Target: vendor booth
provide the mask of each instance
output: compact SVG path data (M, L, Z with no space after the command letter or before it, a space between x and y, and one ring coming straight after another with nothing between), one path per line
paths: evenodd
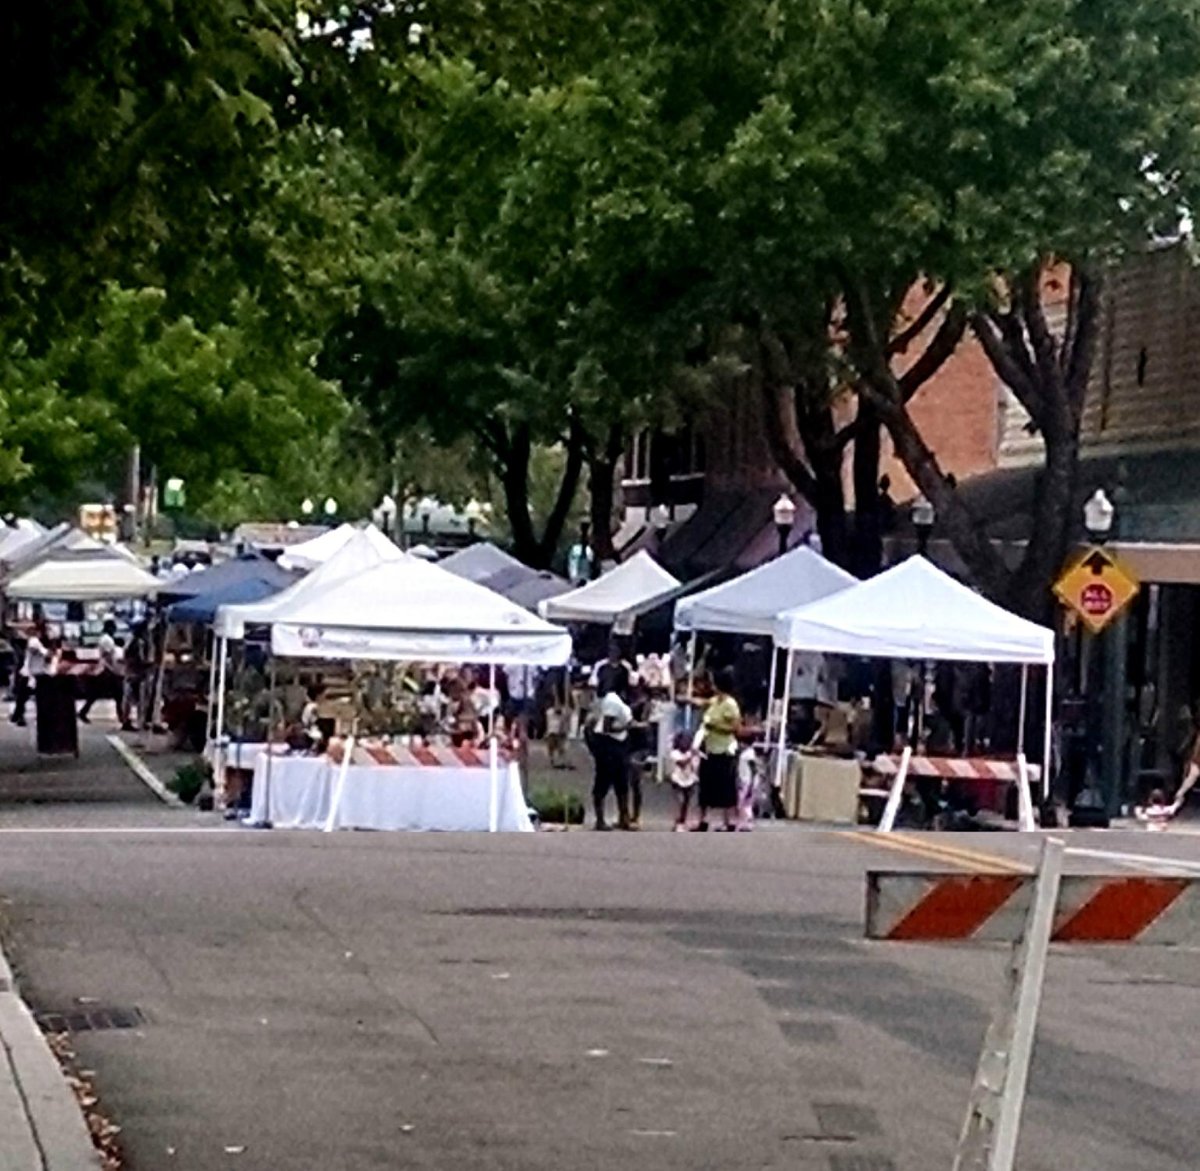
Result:
M576 589L539 603L539 611L543 617L555 622L576 623L593 623L612 626L617 634L631 633L623 620L626 614L647 601L676 589L682 584L644 551L640 551L599 578Z
M571 650L570 635L487 589L399 551L374 530L357 532L337 554L299 582L265 602L219 607L215 628L219 639L218 709L222 711L228 640L242 638L251 627L268 627L271 660L482 664L494 675L496 665L555 666L565 663ZM320 758L280 756L273 745L257 754L251 818L259 823L381 829L531 829L515 764L502 759L493 737L485 749L432 744L415 737L404 744L356 742L353 729L346 744Z
M785 675L784 706L786 711L791 659L798 652L905 659L1016 664L1022 667L1016 771L1022 828L1033 828L1033 814L1028 782L1034 771L1026 764L1024 750L1028 672L1029 665L1044 667L1047 673L1042 773L1046 786L1049 780L1051 713L1053 694L1054 632L1006 611L946 574L918 554L873 578L804 607L782 613L774 624L774 643L787 652L789 668ZM880 829L889 829L894 821L912 759L912 749L905 750L891 786ZM780 721L775 777L780 782L786 764L786 720Z

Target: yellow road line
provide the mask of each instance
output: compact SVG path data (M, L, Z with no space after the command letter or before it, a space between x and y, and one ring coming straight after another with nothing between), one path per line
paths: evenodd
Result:
M913 856L941 862L947 862L966 869L988 873L1030 873L1032 868L1026 864L992 853L950 845L939 841L932 841L924 835L918 837L900 833L887 833L851 831L841 836L847 836L862 844L895 851Z

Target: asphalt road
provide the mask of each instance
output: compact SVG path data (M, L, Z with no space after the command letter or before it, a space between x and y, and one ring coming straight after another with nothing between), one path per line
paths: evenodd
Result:
M920 1171L948 1165L1003 954L993 949L864 944L860 938L865 866L930 865L838 835L788 830L734 836L546 834L517 837L292 833L190 829L195 815L138 810L138 828L123 829L120 806L106 828L90 817L77 833L42 825L23 833L10 816L0 834L0 873L11 953L38 1008L139 1007L147 1022L138 1028L79 1033L75 1044L124 1135L130 1168L487 1168L813 1168L822 1171ZM1052 962L1021 1159L1025 1171L1083 1167L1093 1171L1181 1171L1193 1167L1200 980L1195 955L1130 948L1060 952ZM1135 839L1200 860L1196 838ZM1015 856L1029 852L1013 835L1002 842Z
M1035 860L1037 841L1017 835L928 835L899 851L871 845L869 837L782 828L741 835L547 833L521 836L255 832L123 796L113 775L107 802L5 805L0 791L0 886L8 951L40 1010L140 1009L142 1025L76 1034L75 1044L123 1138L132 1171L236 1169L531 1169L810 1168L816 1171L927 1171L948 1168L1004 953L995 948L863 943L862 908L866 868L946 869L949 863L911 853L930 844L1002 855L1011 866ZM1194 1168L1200 999L1198 952L1128 947L1057 950L1051 962L1020 1161L1023 1171L1183 1171ZM1073 842L1200 863L1200 835L1074 835Z

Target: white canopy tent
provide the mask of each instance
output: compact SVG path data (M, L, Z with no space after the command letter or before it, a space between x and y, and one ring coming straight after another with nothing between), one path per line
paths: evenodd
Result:
M675 631L690 631L692 635L688 650L689 694L696 655L696 636L699 631L773 637L776 619L781 612L814 602L857 584L859 580L808 546L799 546L739 576L679 601L675 606L674 625ZM778 653L772 653L768 686L768 717L766 735L770 741L772 723L770 716L776 685Z
M279 557L278 562L281 567L289 570L310 571L326 563L335 556L359 533L365 533L372 545L382 550L388 547L395 549L394 545L375 525L369 525L362 529L348 523L343 524L316 537L286 549Z
M788 652L789 669L785 678L784 710L787 706L791 655L797 651L908 659L1019 664L1022 668L1018 757L1023 760L1028 666L1041 666L1047 669L1042 784L1049 786L1054 647L1054 632L1006 611L959 582L917 554L873 578L814 603L780 614L774 625L775 644ZM786 719L780 727L778 769L782 769Z
M440 662L487 664L491 670L490 686L494 691L496 664L555 666L566 663L571 651L570 635L482 586L403 553L374 530L356 532L333 557L295 585L264 602L220 607L214 626L220 638L217 729L219 735L224 727L224 686L228 639L244 637L246 627L269 625L273 655L308 659ZM493 811L495 807L497 778L494 751L492 755Z
M599 578L576 589L539 603L539 611L543 617L558 622L594 623L614 626L621 634L621 619L626 612L659 596L664 596L682 584L643 550Z
M45 535L46 529L35 521L24 519L18 519L13 527L0 530L0 562L11 562L18 558L21 552Z
M806 546L800 546L735 578L680 600L675 606L674 625L676 631L705 631L773 637L775 630L775 619L785 610L807 605L859 583L858 579Z
M112 556L90 557L48 558L17 574L5 587L6 596L15 601L96 601L146 597L155 593L161 584L156 578L124 555L114 552Z

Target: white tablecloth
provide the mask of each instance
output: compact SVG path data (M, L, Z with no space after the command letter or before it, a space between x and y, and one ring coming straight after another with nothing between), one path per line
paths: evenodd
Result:
M490 773L487 767L353 766L349 766L334 822L335 827L386 830L446 830L485 831L489 830ZM268 758L262 753L255 764L251 820L270 823L279 828L325 828L334 801L339 767L325 758L276 756L271 760L269 782L267 776ZM498 829L505 831L532 831L516 763L499 766Z

